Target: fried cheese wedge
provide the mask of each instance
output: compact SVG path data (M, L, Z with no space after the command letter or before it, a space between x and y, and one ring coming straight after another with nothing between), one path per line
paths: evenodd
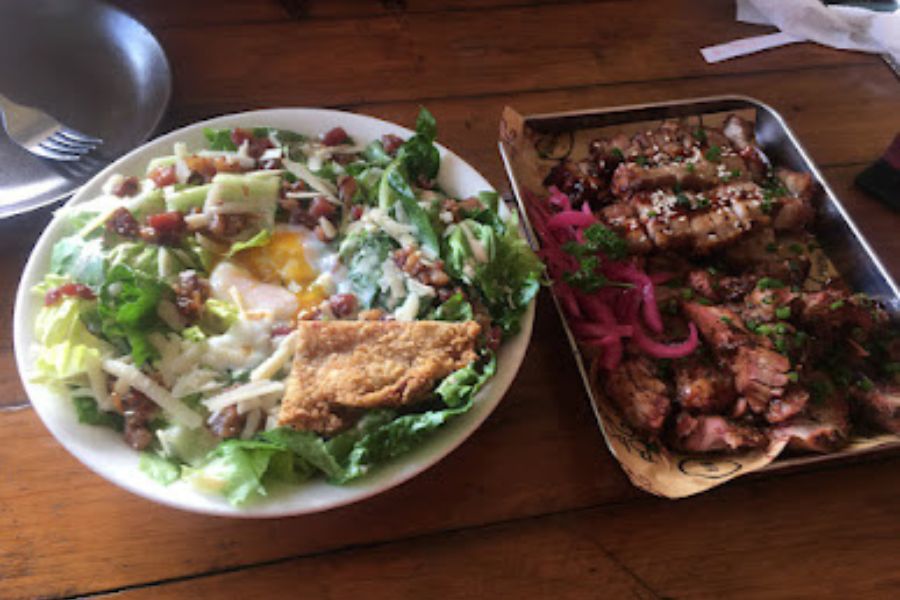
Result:
M291 371L288 377L279 415L279 424L322 433L333 433L349 425L348 419L356 410L407 405L424 399L441 379L477 359L475 346L481 327L473 321L459 323L435 321L300 321L297 326L298 338Z

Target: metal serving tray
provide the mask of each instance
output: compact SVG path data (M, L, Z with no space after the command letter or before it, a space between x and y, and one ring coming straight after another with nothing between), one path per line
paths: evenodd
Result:
M750 97L729 95L688 99L656 103L522 116L521 130L542 134L554 134L664 120L670 118L693 117L731 112L749 112L754 115L757 141L773 165L810 173L821 188L814 230L825 252L839 272L852 287L881 301L894 320L900 319L900 289L822 175L781 115L765 103ZM816 463L843 460L900 449L900 440L889 440L877 445L852 446L831 454L780 457L762 468L747 470L766 472ZM554 295L554 301L558 310L599 425L611 451L622 462L610 438L622 435L608 421L604 423L585 363L559 303ZM537 249L538 239L532 231L523 199L525 194L521 174L517 169L511 139L504 139L504 129L502 125L500 150L519 210L533 246ZM638 483L628 467L623 463L623 469ZM722 476L722 482L734 475L728 473Z

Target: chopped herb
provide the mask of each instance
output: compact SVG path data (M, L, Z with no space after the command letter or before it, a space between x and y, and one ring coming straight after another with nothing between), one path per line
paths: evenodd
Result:
M775 289L781 289L785 287L784 283L778 279L773 278L769 277L761 277L757 283L757 287L762 290Z
M687 300L691 300L694 296L694 291L689 288L685 288L681 290L681 295L683 299Z
M613 147L611 151L612 156L616 159L620 161L624 161L625 157L622 151L622 150L617 147Z
M776 351L785 355L787 348L786 340L782 337L778 337L774 340L774 344Z
M708 299L704 297L698 297L696 301L700 304L705 306L709 306L713 305L713 302Z
M564 273L563 277L566 282L586 292L594 292L605 286L608 281L606 277L596 271L600 263L600 259L595 256L586 256L580 259L579 267L576 271Z
M711 145L706 151L704 155L707 160L715 163L719 162L721 158L722 150L718 145Z
M770 305L774 303L774 298L769 295L762 298L761 302L766 305Z
M805 251L804 250L802 245L797 243L791 243L789 246L789 250L794 253L797 254L801 254Z
M856 382L856 386L864 391L868 392L873 390L875 386L873 382L866 376L862 376L860 380Z
M789 306L783 306L776 309L775 314L777 318L782 319L788 319L791 315L791 310Z
M688 173L693 174L695 171L695 167L694 163L690 162L686 163L686 169Z
M741 176L741 171L738 169L733 169L730 173L731 178L737 178Z
M691 202L687 195L683 193L679 192L676 197L675 205L680 208L691 208Z
M778 246L773 242L768 244L767 244L765 248L766 252L771 253L776 253L778 249Z
M649 210L647 213L647 215L649 218L653 218L657 217L659 213L657 211L653 210Z
M754 320L750 319L746 319L745 324L748 330L755 333L760 325Z
M761 205L761 209L764 214L769 214L772 212L773 206L772 202L772 198L764 196Z
M696 200L697 200L697 207L700 208L706 208L710 206L710 201L707 197L698 196Z
M773 327L768 324L762 324L757 327L756 332L761 335L765 335L767 336L773 334Z
M775 330L777 334L783 335L788 332L787 331L787 326L783 323L777 323L775 326Z
M804 346L807 341L809 337L807 333L802 331L798 331L794 338L794 344L795 348L800 348Z
M791 371L786 374L789 381L794 382L796 383L799 379L799 374L795 371Z
M733 320L729 317L724 315L720 317L720 320L724 323L730 326L734 326Z
M644 156L640 155L635 158L635 163L643 167L648 165L649 163L648 159Z
M717 268L713 266L711 266L706 269L709 274L714 276L718 274L719 272Z
M707 135L703 127L699 127L693 131L693 135L696 139L702 143L705 143L707 140Z
M840 308L844 307L845 303L844 300L839 300L830 304L829 308L833 311L839 310Z

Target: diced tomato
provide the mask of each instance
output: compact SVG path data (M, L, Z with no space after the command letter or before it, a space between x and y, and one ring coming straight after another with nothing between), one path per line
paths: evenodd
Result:
M330 217L335 211L335 206L325 198L320 196L315 198L312 202L309 208L309 213L317 220L321 217Z
M339 127L335 127L324 134L321 139L326 146L334 146L342 144L349 140L349 136L343 128Z
M138 222L127 208L123 207L118 207L105 222L106 229L119 235L128 238L133 238L138 236L140 227Z
M160 188L177 183L176 169L174 165L154 168L148 175L148 178L152 180L158 189Z
M64 296L74 296L88 300L92 300L96 297L92 290L87 286L79 283L68 283L48 291L45 295L45 306L50 306L55 304L61 300Z

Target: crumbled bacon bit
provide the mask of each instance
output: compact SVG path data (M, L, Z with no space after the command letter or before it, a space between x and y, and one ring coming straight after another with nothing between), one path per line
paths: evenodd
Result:
M95 294L88 286L77 283L67 283L50 290L45 295L44 300L45 306L51 306L59 302L65 296L73 296L88 300L92 300L96 298Z
M349 317L357 311L358 305L358 301L355 294L345 293L333 295L329 300L329 304L332 312L335 317L341 319Z
M162 245L179 245L187 229L182 213L178 211L171 211L149 216L147 219L147 227L141 228L140 232L141 238L145 241Z
M136 195L140 189L140 184L138 178L133 176L131 176L123 179L113 188L112 193L119 197L128 197Z
M334 214L336 209L334 205L324 197L320 196L313 199L310 205L309 210L310 215L317 220L321 217L329 218Z
M323 144L327 146L336 146L345 143L349 140L349 136L343 128L339 127L335 127L324 134L321 139Z
M154 168L148 175L148 178L152 180L157 188L161 188L170 185L174 185L177 181L176 169L174 165L167 166Z
M209 284L206 280L199 277L196 272L192 270L180 272L177 282L173 286L176 296L176 300L175 304L180 314L192 322L198 320L204 304L209 295Z
M381 139L382 145L386 153L393 156L404 142L402 138L392 134L385 134Z
M127 238L134 238L139 235L140 225L128 209L121 207L114 211L106 221L105 226L107 230Z
M254 135L252 131L241 128L235 128L231 134L231 141L239 148L246 141L248 145L248 155L258 160L267 148L274 147L268 137L258 137Z

